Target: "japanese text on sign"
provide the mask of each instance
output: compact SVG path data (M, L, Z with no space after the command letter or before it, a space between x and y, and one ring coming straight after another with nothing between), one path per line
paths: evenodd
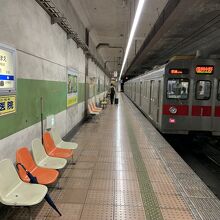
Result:
M14 57L15 50L11 48L9 49L6 45L4 50L4 46L0 45L0 92L5 90L8 91L15 90L15 55Z
M199 74L212 74L214 71L214 66L197 66L196 69L196 73Z
M16 96L14 95L10 96L0 96L0 116L5 115L7 114L16 112Z

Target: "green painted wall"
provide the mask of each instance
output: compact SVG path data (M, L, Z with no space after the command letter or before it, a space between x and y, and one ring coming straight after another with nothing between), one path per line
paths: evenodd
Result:
M40 121L40 97L43 96L43 105L44 117L50 114L55 114L62 111L66 108L66 83L64 82L47 81L41 80L17 79L17 109L16 113L0 117L0 139L4 138L20 130L30 126Z
M66 95L67 87L66 82L62 82L41 80L21 79L17 79L17 109L16 113L0 117L0 139L4 138L8 136L32 125L40 121L40 97L43 96L43 112L44 118L48 115L52 114L56 114L66 109ZM78 103L84 102L85 98L85 83L79 83L78 97Z

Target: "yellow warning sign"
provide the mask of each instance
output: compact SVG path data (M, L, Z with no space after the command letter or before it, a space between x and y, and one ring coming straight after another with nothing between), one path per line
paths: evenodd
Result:
M11 95L9 96L0 96L0 116L1 116L12 113L16 112L16 95Z
M78 99L77 95L75 95L71 97L68 97L67 102L67 107L69 107L77 103L78 100L76 99Z

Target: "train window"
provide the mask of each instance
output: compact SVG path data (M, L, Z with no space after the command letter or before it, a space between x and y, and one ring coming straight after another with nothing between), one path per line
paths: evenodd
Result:
M168 79L167 84L167 98L170 99L188 99L189 82L189 80L187 79Z
M197 81L196 86L196 99L201 100L208 100L210 98L211 92L211 82L209 81L203 80L199 80L201 81Z

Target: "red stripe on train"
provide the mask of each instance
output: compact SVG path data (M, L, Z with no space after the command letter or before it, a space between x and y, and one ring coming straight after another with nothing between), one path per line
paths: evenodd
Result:
M192 106L192 116L211 116L211 106Z
M166 115L180 115L184 116L185 115L186 117L189 113L189 107L186 105L179 105L181 106L174 105L167 104L163 105L163 114ZM175 114L171 114L169 110L171 107L175 107L177 109L177 113Z
M215 115L216 117L220 117L220 106L216 106L215 109Z

